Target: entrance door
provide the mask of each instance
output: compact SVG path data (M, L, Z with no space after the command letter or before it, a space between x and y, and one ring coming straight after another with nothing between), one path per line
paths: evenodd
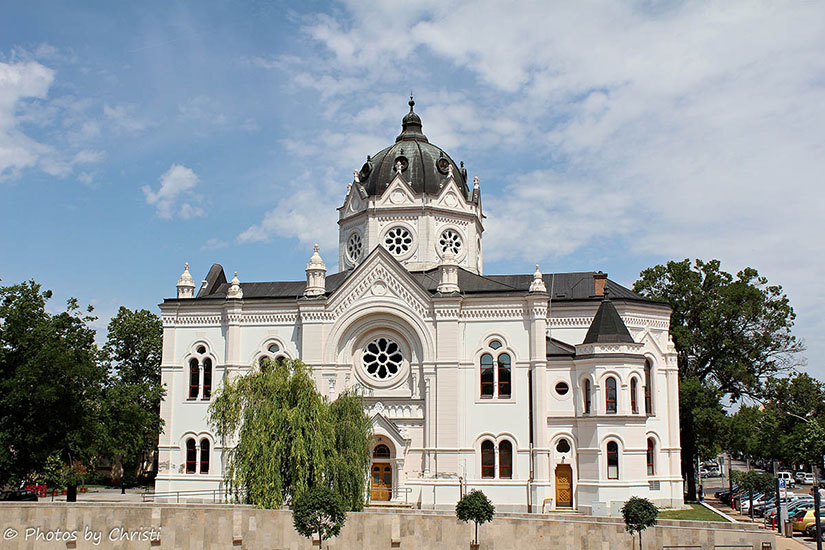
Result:
M371 495L371 500L378 501L390 501L392 494L392 466L388 463L373 463L372 468Z
M573 507L572 476L572 467L568 464L561 464L557 466L555 475L556 485L556 497L557 507Z

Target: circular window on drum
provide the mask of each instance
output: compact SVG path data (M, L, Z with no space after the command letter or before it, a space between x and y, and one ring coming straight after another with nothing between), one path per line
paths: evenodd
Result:
M446 229L441 234L438 243L439 249L442 256L450 250L456 257L460 255L463 246L463 242L460 234L455 229Z
M379 337L368 344L365 348L362 355L364 369L369 376L382 381L390 379L397 375L402 370L403 357L398 344L390 339L385 337Z
M384 238L384 242L385 246L389 252L396 256L402 256L406 254L411 250L413 239L412 233L406 228L401 226L397 226L390 229L386 234Z
M363 242L360 234L354 232L349 238L347 242L347 257L350 262L354 264L360 260L363 248Z

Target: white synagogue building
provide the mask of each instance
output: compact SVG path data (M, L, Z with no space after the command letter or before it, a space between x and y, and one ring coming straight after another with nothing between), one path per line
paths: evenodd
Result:
M339 211L338 273L328 273L317 246L306 267L306 281L240 282L237 273L229 282L222 266L215 263L197 290L187 266L177 285L177 296L161 303L163 326L162 379L167 392L160 411L166 424L160 439L156 492L222 490L226 449L208 426L206 412L212 393L225 379L249 373L263 357L299 359L312 366L318 390L332 399L348 387L361 387L374 428L370 483L372 500L391 500L426 509L453 509L462 491L481 488L501 511L576 510L597 515L614 514L631 495L647 497L660 506L683 506L683 483L680 468L677 361L669 330L670 308L637 295L596 272L528 274L486 275L483 271L483 209L478 177L468 183L467 171L426 138L412 100L395 143L371 156L353 178Z

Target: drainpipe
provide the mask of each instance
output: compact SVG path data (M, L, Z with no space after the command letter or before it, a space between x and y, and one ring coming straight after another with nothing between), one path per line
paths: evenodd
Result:
M532 483L534 479L534 425L533 418L534 414L533 391L533 368L528 373L528 408L529 412L528 416L529 428L529 476L527 486L527 509L528 513L532 513Z

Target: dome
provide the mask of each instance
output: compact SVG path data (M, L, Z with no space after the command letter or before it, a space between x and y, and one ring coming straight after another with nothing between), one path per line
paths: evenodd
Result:
M451 169L455 181L466 196L468 195L467 176L462 162L460 167L440 148L430 143L422 131L421 119L414 109L415 103L411 96L409 103L410 110L402 120L402 132L398 136L394 144L367 158L366 162L359 172L359 179L369 196L382 194L394 176L396 163L400 162L403 176L416 193L438 194Z

